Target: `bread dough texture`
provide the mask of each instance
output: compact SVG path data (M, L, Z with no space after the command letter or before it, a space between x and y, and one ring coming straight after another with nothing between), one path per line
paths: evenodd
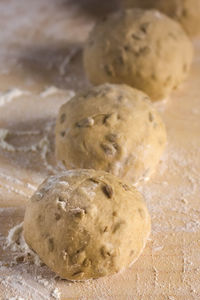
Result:
M103 170L111 173L132 183L150 177L159 161L166 144L166 132L165 127L158 113L154 108L148 96L142 92L125 85L104 84L100 86L89 89L77 95L61 107L57 120L56 127L56 153L57 159L63 162L67 169L82 168L99 170Z
M139 8L150 9L154 8L157 9L171 17L177 21L180 22L183 27L187 33L191 36L197 35L200 34L200 1L198 0L122 0L122 1L125 5L126 8Z
M130 10L116 12L103 21L99 22L94 28L90 34L85 46L83 58L84 58L84 67L88 78L94 84L101 84L106 82L115 83L124 83L141 90L145 92L150 96L152 100L159 100L168 96L173 89L176 89L185 78L189 71L193 55L193 48L191 42L179 24L175 21L155 10L130 9Z
M129 265L137 259L144 247L150 232L150 217L142 197L140 193L134 188L128 186L112 175L103 171L85 170L74 170L65 172L55 176L51 176L42 183L29 202L26 210L24 222L24 235L25 239L28 244L50 268L63 278L74 280L82 280L109 275L117 272Z

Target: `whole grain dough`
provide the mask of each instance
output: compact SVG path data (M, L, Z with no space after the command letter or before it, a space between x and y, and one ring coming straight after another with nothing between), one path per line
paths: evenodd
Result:
M56 153L57 159L63 162L67 169L82 168L99 170L103 170L111 173L132 183L136 182L143 179L148 179L154 171L160 159L166 144L166 132L165 127L158 113L154 108L148 96L142 92L125 85L104 84L104 85L93 87L77 95L61 107L56 124Z
M153 8L157 9L171 17L181 23L181 24L187 33L191 36L197 35L200 34L200 1L198 0L121 0L123 4L125 4L126 9L127 8L140 8L149 9Z
M134 188L128 186L112 175L103 171L85 170L79 170L67 171L58 175L50 177L43 182L32 197L26 209L24 224L24 236L27 243L51 269L63 278L74 280L83 280L91 278L97 278L115 273L128 266L137 259L144 247L150 232L150 217L142 197L140 193Z
M159 100L168 96L173 89L176 89L185 78L189 71L193 55L193 48L191 42L179 24L175 21L155 10L130 9L130 10L116 12L97 24L90 34L85 46L83 58L84 62L84 67L88 78L94 84L101 84L106 82L115 83L124 83L141 90L145 92L150 96L152 100Z

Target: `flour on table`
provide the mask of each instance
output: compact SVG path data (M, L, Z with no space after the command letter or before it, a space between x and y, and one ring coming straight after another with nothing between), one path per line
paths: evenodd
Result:
M15 88L10 90L9 90L5 92L1 92L0 95L0 107L5 105L6 104L23 95L26 95L30 93L28 91L24 91L17 88Z
M0 147L4 150L12 152L16 151L15 150L15 148L13 146L6 142L6 138L7 138L9 134L9 130L7 129L1 128L0 131Z
M58 88L54 86L49 86L51 87L48 87L43 91L40 93L40 97L45 98L49 96L56 95L54 94L66 92L65 90L61 89ZM72 90L67 90L68 94L66 98L66 101L73 97L75 94L76 93Z
M65 75L67 65L69 64L72 59L80 50L80 48L78 48L74 47L71 51L66 57L61 64L59 68L59 71L61 76Z
M55 299L60 300L60 292L56 285L56 281L55 279L56 275L49 270L50 273L47 278L46 278L41 275L44 268L48 269L41 261L36 253L32 251L26 243L23 236L23 222L14 227L10 230L7 238L4 243L4 250L9 249L13 252L13 261L10 262L10 267L8 266L1 265L0 269L5 275L1 278L0 276L0 283L4 286L11 292L19 296L7 298L12 299L36 300L39 299L44 300ZM32 268L36 270L32 273L34 274L29 274L28 268ZM12 268L16 267L16 271L12 271Z
M60 164L52 166L48 159L49 153L52 157L52 151L50 143L50 136L54 130L55 119L47 121L43 128L38 130L35 129L31 130L16 130L5 128L0 128L0 148L5 154L11 152L11 155L24 153L25 159L33 156L38 155L41 160L41 164L43 165L43 169L48 173L55 174L64 168ZM0 172L0 179L4 179L0 181L0 188L2 193L3 189L7 193L14 193L22 196L28 199L32 193L35 189L36 191L37 185L21 182L16 176L15 178L10 174L5 174L5 170L3 168ZM74 95L74 91L70 90L61 90L64 94L65 103ZM29 144L27 145L24 143L17 145L17 146L13 144L12 140L15 140L19 137L23 141L24 136L25 140L30 140ZM47 97L49 93L53 93L60 89L51 86L50 90L46 90L47 93L45 97ZM16 94L20 98L20 93ZM31 144L32 139L34 142Z
M28 246L24 239L23 234L23 222L14 227L10 230L7 239L7 247L8 247L13 251L19 251L20 253L20 259L24 261L25 260L34 262L36 265L41 266L42 264L37 254L32 251ZM17 260L18 256L17 258L16 256L16 262Z
M55 288L51 294L55 299L60 299L61 294L58 288Z
M6 129L1 128L0 131L0 148L2 148L4 150L12 152L39 152L46 168L47 169L53 172L54 172L54 168L49 164L47 160L47 156L49 151L49 141L47 136L42 137L37 143L30 145L32 146L27 146L15 147L11 144L6 141L7 137L10 135L20 135L20 132L13 133ZM30 131L29 133L28 131L28 135L31 135ZM24 133L23 131L23 135L27 135Z
M199 299L200 292L199 285L199 251L200 209L198 204L200 183L199 174L199 164L200 148L199 141L184 152L184 145L176 146L171 142L152 180L139 187L146 200L152 216L152 234L140 260L132 269L128 269L122 274L87 282L74 284L68 292L68 282L60 282L66 299L72 297L82 300L94 299L109 300L117 297L127 299L138 299L142 298L150 300L164 298L169 300L186 299ZM0 74L9 74L16 80L15 70L19 67L28 66L29 62L39 65L41 62L41 73L46 64L57 67L55 79L60 85L60 78L65 79L65 84L75 83L78 88L80 80L71 71L68 77L68 66L76 54L71 52L65 57L61 52L61 57L50 60L53 58L37 52L38 46L46 45L45 54L54 47L72 40L76 43L78 34L84 40L91 27L91 17L89 23L77 14L78 10L82 5L82 1L76 5L74 1L37 0L33 1L22 0L18 1L13 0L9 1L0 1L1 13L5 16L0 21L3 29L0 36L1 43L0 56ZM2 257L0 264L0 288L6 297L1 300L46 300L59 299L59 290L57 290L55 275L47 267L28 263L29 255L25 258L25 262L19 263L24 256L24 252L20 248L13 240L10 232L10 246L19 250L15 252L8 248ZM182 92L176 96L176 92L166 101L152 103L164 116L169 131L169 137L177 134L177 130L182 131L187 130L185 122L191 111L192 121L199 116L199 87L200 40L194 41L196 49L195 61L190 77L184 84ZM41 171L47 170L43 160L50 157L51 151L48 133L53 129L53 123L48 122L47 129L42 132L33 130L17 131L13 132L10 128L1 128L0 135L1 153L9 158L9 155L18 155L10 141L10 137L30 138L38 136L37 143L46 135L48 140L43 140L40 145L33 151L21 153L25 156L30 153L41 159L41 147L45 147L41 161ZM7 171L1 165L0 174L0 192L3 196L3 188L20 195L22 199L22 194L27 197L36 190L39 180L31 180L31 184L22 183L23 176ZM8 91L0 93L0 109L5 110L25 95L15 91ZM42 91L38 97L44 103L50 95L51 98L62 93L51 86ZM19 215L13 206L9 208L0 208L0 214L5 216L7 210L8 225L12 220L12 215ZM76 14L72 13L71 7L63 6L64 2L72 3L77 7ZM2 232L0 232L0 248L8 243ZM169 260L173 260L172 251L177 255L174 266L167 261L169 254ZM9 266L5 266L7 253L11 261ZM164 277L164 270L169 263L170 270ZM45 86L56 83L45 79ZM34 65L32 70L25 69L27 75L34 72ZM176 125L174 121L178 121L179 128L171 127ZM180 180L173 186L173 179L176 181L180 176ZM22 234L20 225L16 230ZM20 62L19 58L23 58L26 63ZM31 82L32 78L28 76L26 80ZM14 229L13 236L18 236ZM24 85L18 78L17 82ZM51 166L50 158L47 164ZM184 272L180 275L182 266ZM23 57L19 57L24 50ZM182 114L182 107L186 114ZM82 86L84 81L80 78ZM51 68L48 73L53 73ZM15 200L15 195L10 198ZM20 261L15 260L18 256ZM192 123L188 127L192 128ZM45 176L45 172L40 177Z
M44 98L48 96L50 96L60 92L61 91L63 91L54 86L51 86L45 89L45 90L40 93L40 95L43 99Z

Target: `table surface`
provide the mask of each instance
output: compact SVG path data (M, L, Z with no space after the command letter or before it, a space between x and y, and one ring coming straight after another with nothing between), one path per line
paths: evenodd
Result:
M0 92L0 262L0 299L43 299L62 299L110 299L159 300L200 299L200 192L200 50L200 43L197 39L193 41L195 48L195 56L190 75L183 85L166 100L154 104L160 112L166 124L168 135L168 146L155 174L149 182L140 185L139 189L144 195L152 217L152 233L143 254L133 266L122 273L110 277L84 282L69 282L58 278L45 266L39 266L15 259L16 253L5 245L9 230L14 226L22 222L27 201L42 180L49 174L57 172L54 154L54 127L56 115L60 105L68 100L77 91L89 85L82 69L82 50L83 44L94 22L102 15L115 9L117 5L116 1L78 0L33 0L0 0L0 6Z

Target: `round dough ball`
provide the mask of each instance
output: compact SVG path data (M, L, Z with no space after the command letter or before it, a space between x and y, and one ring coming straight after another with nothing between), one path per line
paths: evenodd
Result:
M105 84L100 86L89 89L77 95L61 107L57 120L56 127L56 153L57 159L63 162L67 169L81 168L88 169L103 170L111 173L132 183L138 182L140 180L149 178L154 171L160 159L166 144L166 132L165 127L158 113L154 108L148 96L142 92L125 85L119 85Z
M144 247L150 232L150 217L144 202L140 193L134 188L122 183L119 179L108 173L102 171L86 170L75 170L71 171L67 171L58 175L49 177L38 189L32 197L27 207L24 222L24 236L27 243L51 269L63 278L74 280L83 280L91 278L97 278L115 273L128 266L137 259Z
M124 83L141 90L145 92L150 96L152 100L159 100L168 96L173 89L176 89L185 78L190 68L193 55L193 48L191 42L179 24L166 16L155 10L151 10L147 11L139 9L132 9L124 11L120 11L111 15L105 20L96 25L90 34L84 50L84 65L86 73L90 81L94 84L101 84L106 82L115 83Z
M192 36L200 34L200 1L198 0L122 0L124 3L126 8L140 8L149 9L153 8L157 9L171 17L181 23L181 24L187 33Z

